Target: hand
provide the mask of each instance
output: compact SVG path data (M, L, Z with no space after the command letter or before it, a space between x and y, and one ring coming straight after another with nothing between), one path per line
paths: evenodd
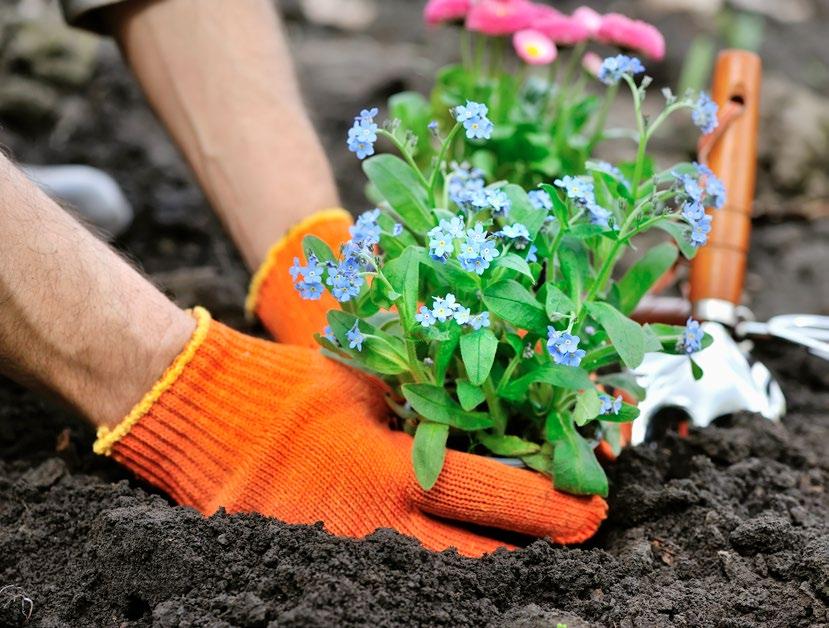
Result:
M441 550L454 546L465 555L478 556L505 544L464 528L465 523L494 527L568 543L582 542L593 535L606 514L606 503L599 497L578 497L554 490L550 479L530 471L511 468L487 458L450 451L436 485L426 493L415 480L410 459L412 440L406 433L390 431L385 423L389 414L379 382L307 349L276 344L246 336L212 321L205 310L196 310L198 322L193 338L156 386L122 423L112 429L101 428L95 451L108 454L185 505L209 514L224 506L229 512L259 512L294 524L321 521L333 534L361 537L385 526L418 538L428 549Z

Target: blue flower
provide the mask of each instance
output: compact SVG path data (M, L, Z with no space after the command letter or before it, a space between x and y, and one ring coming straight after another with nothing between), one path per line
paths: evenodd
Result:
M469 169L454 162L447 182L449 199L453 202L460 208L465 210L469 209L473 204L473 200L477 199L479 195L483 193L485 182L482 171L475 169Z
M700 322L690 318L687 321L681 337L677 344L677 349L689 355L701 350L705 332L701 327Z
M529 248L526 258L526 261L529 263L537 262L537 253L538 249L537 249L536 245L532 244Z
M415 316L416 321L421 324L425 329L435 324L435 318L432 312L424 305L423 305Z
M602 403L601 414L606 415L613 414L618 415L622 406L622 399L621 395L617 396L615 399L604 393L600 393L598 396Z
M633 77L638 74L645 72L645 68L638 58L620 54L615 56L609 57L604 59L600 68L598 75L599 80L606 85L612 85L616 84L626 75Z
M489 312L485 311L478 314L472 315L469 319L469 324L474 330L478 330L484 327L490 327L490 323Z
M492 214L495 216L506 216L511 208L511 202L508 196L502 189L495 188L491 188L486 190L486 202L488 206L492 208Z
M443 298L437 297L433 298L434 306L431 312L435 319L441 322L445 322L447 319L452 318L456 308L459 307L453 294L449 293Z
M320 300L323 291L323 287L321 283L314 283L305 281L301 281L294 285L299 292L301 297L306 300Z
M339 342L331 329L330 325L326 325L323 332L323 337L324 337L336 346L339 346Z
M347 339L349 343L349 348L354 349L358 351L362 351L362 344L365 340L365 336L360 331L358 327L358 321L356 321L350 330L346 332Z
M466 324L470 321L471 313L471 309L461 306L460 306L455 309L453 316L454 319L457 324L462 325Z
M726 198L726 192L725 187L721 180L716 176L710 168L705 165L694 162L694 166L700 179L701 184L704 185L707 203L716 209L720 209L724 206Z
M570 199L578 203L586 205L594 201L594 188L592 180L587 177L579 177L567 175L560 179L555 179L554 184L558 187L563 188Z
M403 225L400 223L395 223L392 230L392 235L397 236L401 235L403 232Z
M444 259L453 253L454 249L453 239L451 235L445 232L439 226L433 228L428 232L430 253L434 257Z
M348 302L353 298L358 296L361 288L364 283L364 279L360 272L361 269L360 264L355 257L346 257L333 268L329 273L326 283L332 288L331 291L334 297L341 302Z
M533 190L527 193L530 201L530 202L534 208L541 210L550 211L553 207L552 199L545 190Z
M709 234L711 230L711 216L706 215L698 221L691 223L690 242L696 247L703 246L707 242Z
M472 229L467 229L466 233L468 240L472 242L482 243L487 240L488 235L484 228L482 223L477 222Z
M692 111L692 120L697 127L705 134L710 133L716 129L718 125L718 121L717 117L718 111L718 106L710 97L707 92L702 91L699 95Z
M583 358L586 354L585 350L578 349L580 338L569 333L555 330L552 326L548 326L548 338L547 347L555 363L574 367L578 366Z
M598 225L606 229L609 228L609 220L612 215L610 211L600 206L594 202L590 202L587 206L591 224Z
M354 244L362 248L369 248L379 243L380 239L381 230L376 221L380 214L380 209L377 209L365 212L358 217L356 223L348 228Z
M512 225L505 226L500 233L505 237L511 239L522 239L529 240L529 233L526 227L520 223L516 223Z
M433 134L437 134L439 130L439 122L436 120L431 120L427 126L428 130L432 132Z
M439 223L439 228L454 239L455 238L462 238L464 234L465 224L464 220L460 216L455 216L448 220L442 218Z
M373 119L379 112L377 108L373 108L369 110L362 110L359 116L356 117L353 125L349 130L347 138L348 149L357 155L358 159L362 160L374 154L374 144L377 139L378 126Z
M485 104L477 103L471 101L467 101L466 105L456 107L453 111L456 121L463 124L468 139L490 139L493 128L493 124L487 117L488 109Z

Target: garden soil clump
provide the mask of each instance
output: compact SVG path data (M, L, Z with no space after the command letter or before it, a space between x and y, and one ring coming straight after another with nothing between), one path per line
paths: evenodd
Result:
M33 601L32 626L138 625L179 626L354 625L485 625L550 626L562 621L571 627L584 625L811 626L829 623L829 505L826 492L829 394L812 390L826 384L825 367L816 360L787 350L766 358L798 375L783 380L793 408L782 426L748 415L735 416L707 429L693 431L687 440L671 437L661 446L641 446L626 451L612 469L612 515L593 542L581 548L562 548L540 540L515 553L500 551L481 560L466 559L451 551L438 554L423 550L415 541L384 529L362 541L331 537L319 526L292 526L262 516L218 514L208 519L110 475L117 470L105 461L84 460L89 435L70 430L32 455L16 459L23 445L37 445L27 426L44 418L39 403L9 386L3 388L0 406L5 461L0 468L0 583L20 587L0 600L0 623L23 625L20 592Z
M383 529L361 541L331 537L318 525L299 527L261 516L217 514L209 518L173 504L105 458L91 454L92 431L68 413L6 381L0 379L0 626L336 626L340 625L553 626L829 626L829 366L802 351L769 342L758 345L756 354L779 376L790 410L781 425L748 414L729 417L682 440L670 433L663 443L627 449L609 469L611 516L593 540L581 547L559 547L541 539L514 553L502 551L479 560L425 551L416 541ZM18 159L33 163L84 163L104 168L116 177L136 209L136 224L115 244L140 262L149 276L183 306L205 305L219 320L254 333L242 316L246 272L110 45L102 48L89 82L69 89L59 81L46 86L55 97L35 120L30 106L11 116L12 103L0 106L2 140ZM310 103L352 206L360 208L356 160L345 150L343 138L352 113L401 88L402 67L413 74L412 42L402 40L399 25L418 19L412 2L387 1L371 38L350 37L306 24L294 16L289 25L300 63ZM755 225L747 288L759 317L795 311L827 312L829 253L829 210L812 198L810 217L769 213ZM338 63L366 64L366 46L382 51L360 76L381 76L376 85L350 81L335 89ZM801 208L807 205L796 191L765 190L765 207ZM27 64L0 62L22 75L17 78L48 84ZM760 184L773 180L765 170ZM338 54L313 56L320 49Z

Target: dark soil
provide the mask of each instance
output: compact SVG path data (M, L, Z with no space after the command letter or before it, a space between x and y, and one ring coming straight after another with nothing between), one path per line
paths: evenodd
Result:
M514 553L500 552L479 561L425 551L416 542L384 529L363 541L333 538L317 526L291 526L261 516L203 516L172 504L137 482L109 460L91 455L92 431L69 414L6 381L0 381L0 624L33 626L499 625L519 626L592 625L647 626L829 626L829 455L829 370L827 364L788 347L765 342L756 353L780 376L791 410L780 426L753 416L734 416L681 440L671 434L663 444L626 450L611 470L611 517L593 541L580 548L561 548L542 540ZM247 275L180 161L146 107L112 47L103 48L92 79L80 88L54 87L61 95L52 114L30 124L1 117L0 139L21 159L36 163L87 163L105 168L120 181L138 213L134 227L116 244L182 305L204 304L221 320L244 329L241 307ZM351 112L403 87L421 85L431 71L422 33L409 30L418 13L412 0L388 1L373 29L354 35L304 23L294 3L285 2L311 105L351 207L362 207L356 164L342 149L342 134ZM789 216L777 211L755 225L748 290L759 317L796 310L829 313L829 221ZM778 195L769 176L763 176L768 204L795 209L803 205L803 190ZM441 56L441 41L430 41L427 54Z

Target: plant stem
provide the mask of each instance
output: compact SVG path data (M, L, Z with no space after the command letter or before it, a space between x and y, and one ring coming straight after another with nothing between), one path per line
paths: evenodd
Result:
M393 134L383 129L379 129L378 134L390 140L394 145L409 165L414 171L417 177L427 191L429 190L429 183L423 175L420 169L414 160L411 154L402 142Z
M502 376L496 392L500 393L505 389L511 377L521 360L522 356L519 351L512 359L505 370Z
M504 435L506 428L507 419L503 408L498 397L491 376L484 381L482 388L491 414L494 422L493 428L498 435Z
M608 86L606 93L605 98L596 121L593 133L587 147L587 156L591 155L596 146L602 139L610 109L618 93L618 83Z
M444 142L442 146L429 181L426 184L429 197L430 208L435 208L435 189L437 184L438 176L441 171L441 165L444 161L448 150L458 133L462 127L461 123L456 123Z

